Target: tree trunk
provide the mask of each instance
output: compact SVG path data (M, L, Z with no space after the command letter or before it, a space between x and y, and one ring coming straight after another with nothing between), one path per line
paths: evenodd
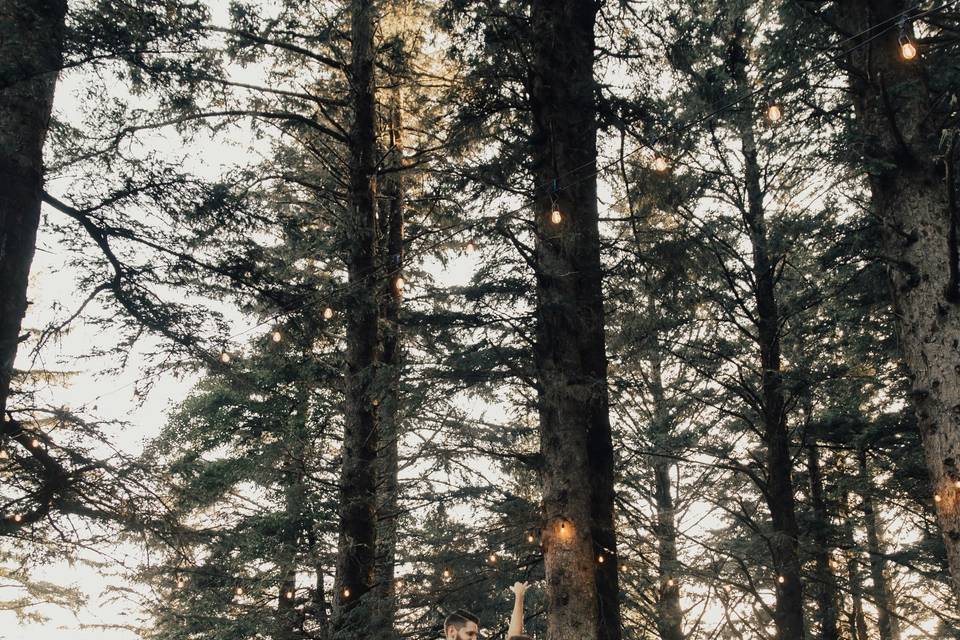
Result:
M777 573L775 619L779 638L786 640L802 640L804 636L803 593L800 571L799 548L799 529L796 521L791 452L781 365L780 326L781 320L776 288L775 259L770 255L763 199L764 195L754 131L755 103L751 97L742 102L735 116L743 154L744 182L747 199L742 212L752 249L752 269L761 388L763 438L766 449L766 486L762 487L771 516L773 533L769 541L774 568ZM746 70L747 58L742 43L742 33L736 33L731 48L731 66L738 95L751 95Z
M334 599L333 637L339 639L356 638L360 629L367 629L372 609L368 595L373 588L376 545L376 463L378 440L376 413L372 391L378 356L378 319L376 257L376 148L374 65L374 35L375 9L373 0L353 0L350 5L352 50L349 74L353 117L350 133L350 208L346 239L349 244L347 260L350 297L346 323L346 376L345 411L340 498L340 529Z
M899 640L900 635L894 595L886 575L880 528L878 517L873 503L872 486L866 451L862 447L858 452L858 458L860 478L860 494L866 529L872 582L873 582L872 596L878 611L878 624L881 640Z
M915 6L906 0L853 0L836 5L842 27L853 34L874 28L852 45L862 45L848 56L848 69L872 200L872 211L883 227L883 251L891 280L901 352L911 378L913 399L934 494L940 496L936 506L956 595L960 597L960 430L960 341L960 265L957 258L958 212L952 207L939 145L942 119L934 112L922 57L910 62L900 60L895 16Z
M854 536L849 494L844 493L841 502L843 512L841 514L843 545L850 550L847 556L846 566L849 583L849 591L851 595L851 610L848 617L848 626L851 640L868 640L868 633L865 615L863 609L863 587L860 570L860 562L857 551L857 546Z
M653 464L657 517L654 531L657 538L658 551L659 589L657 604L657 625L661 640L684 640L683 615L680 600L680 583L676 574L679 565L677 557L675 511L671 488L671 469L675 467L671 459L655 456ZM656 449L668 453L672 451L673 426L663 390L662 365L658 335L652 334L652 355L649 362L650 391L655 405L652 429L653 442ZM653 319L659 316L651 298L647 311Z
M374 628L368 636L377 640L391 640L396 637L394 622L396 611L395 571L399 501L398 471L399 413L399 387L402 362L399 314L402 294L392 283L402 274L405 188L403 182L403 132L401 90L397 87L391 91L388 107L389 146L387 154L389 171L383 180L383 193L386 201L379 219L382 254L385 261L384 270L387 276L381 298L382 336L381 397L379 406L380 444L378 466L378 531L376 577L377 593L376 604L378 608Z
M614 459L608 409L603 301L598 222L596 171L596 121L594 57L597 3L585 0L535 1L530 4L531 64L529 93L532 118L531 152L539 207L535 213L536 247L532 258L536 275L537 321L535 360L538 379L545 523L544 536L548 640L617 640L621 637L617 562L614 523ZM554 200L563 218L558 224L551 222L551 210Z
M12 375L20 337L21 324L26 311L28 278L33 257L40 217L43 176L42 153L51 115L55 85L62 62L64 23L67 7L66 0L0 0L0 319L0 415L6 411Z
M816 596L818 611L819 635L822 640L839 640L838 613L837 605L839 598L837 583L831 567L830 557L832 547L829 532L831 526L827 507L819 457L819 448L814 443L807 446L807 464L810 487L810 497L814 520L811 536L812 537L817 591Z

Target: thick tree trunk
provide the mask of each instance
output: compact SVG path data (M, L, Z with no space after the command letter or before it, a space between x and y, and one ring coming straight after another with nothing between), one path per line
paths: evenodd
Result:
M40 214L43 179L42 152L50 120L55 86L62 60L66 0L0 0L0 321L0 414L5 413L19 340L22 320L26 311L28 278L34 253Z
M873 583L872 592L873 600L878 610L878 624L881 640L899 640L900 634L896 610L895 597L886 574L880 525L873 500L871 479L866 452L862 447L858 452L861 503L867 534L868 551L870 560L871 578Z
M781 366L780 325L781 320L776 286L775 262L770 254L764 206L764 195L754 131L755 121L755 103L751 98L742 101L735 117L742 148L746 202L742 212L752 249L752 269L761 388L763 438L766 449L766 485L762 488L771 516L773 533L769 541L774 568L777 573L775 619L779 638L786 640L802 640L804 636L803 593L800 571L799 548L799 530L796 519L791 453ZM746 70L747 57L740 36L736 35L731 48L731 66L738 95L751 95Z
M546 523L544 541L548 640L617 640L621 637L617 562L614 523L614 459L608 410L603 300L597 208L594 56L597 3L587 0L535 1L530 4L531 53L530 96L533 172L539 188L534 262L537 300L537 331L535 357L539 387L541 446L544 462L542 473ZM554 198L563 218L557 225L550 220Z
M811 536L813 543L813 552L815 564L816 586L816 599L818 611L819 637L823 640L840 640L837 605L839 596L836 578L832 570L830 559L831 549L829 512L827 507L819 456L819 450L815 443L807 447L807 466L810 488L810 498L814 521Z
M848 56L848 69L864 156L864 166L869 176L873 213L883 226L883 249L891 280L902 356L910 374L914 403L934 495L940 496L936 506L956 595L960 597L960 386L960 273L957 256L958 212L952 209L939 145L942 119L934 112L922 57L910 62L900 60L895 16L914 7L908 0L853 0L836 4L843 29L856 34L872 28L859 47Z
M347 262L350 290L349 311L346 315L346 377L345 412L340 495L340 537L338 547L334 600L333 636L338 639L355 638L368 624L372 610L370 593L373 588L376 547L376 458L379 443L374 398L372 392L378 357L378 319L376 257L376 149L374 66L374 43L375 3L371 0L353 0L350 5L352 54L349 72L353 118L350 133L350 209L346 239L349 244Z
M401 90L396 88L391 91L387 117L389 130L388 171L382 182L385 200L381 201L380 228L381 255L384 259L384 270L387 276L381 298L382 337L381 380L377 387L383 389L379 407L380 443L378 466L378 530L376 576L377 610L374 627L369 637L379 640L391 640L397 636L394 627L396 608L395 570L397 538L397 522L399 506L398 463L399 425L399 387L402 364L399 316L402 294L392 283L402 274L405 188L403 182L403 132Z

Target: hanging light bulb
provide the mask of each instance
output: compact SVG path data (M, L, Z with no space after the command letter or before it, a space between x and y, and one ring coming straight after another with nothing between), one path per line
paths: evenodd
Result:
M221 362L225 363L229 363L231 359L230 355L226 352L223 352L220 357Z
M334 313L333 309L330 307L326 307L323 312L323 315L324 319L329 320L333 317Z
M778 104L774 103L768 106L767 111L767 119L772 123L776 123L780 121L783 117L783 113L781 108Z
M653 170L659 173L665 173L669 168L669 163L665 157L659 155L654 158L653 163Z
M784 584L786 581L786 577L782 575L778 576L777 580L779 584Z
M287 591L286 593L286 597L288 600L292 600L293 599L295 594L294 593L293 591Z
M238 586L235 590L235 594L238 596L243 595L243 588Z
M403 291L405 286L405 281L402 276L398 276L394 283L395 288L398 293Z
M563 219L563 217L559 209L557 204L554 204L550 215L550 219L551 223L557 225L561 223Z
M489 557L489 562L492 564L496 563L497 559L497 555L495 553L491 553Z
M912 60L916 58L918 51L916 45L910 41L906 35L901 35L899 39L900 53L904 60Z
M275 330L272 334L272 338L273 342L277 343L281 342L283 337L281 332L279 330Z
M597 559L598 563L603 564L605 560L604 556L601 554L599 554Z
M934 501L938 503L941 502L942 498L940 494L939 493L934 495Z
M528 533L527 538L528 543L532 543L531 544L535 541L535 537L533 533Z
M349 598L351 593L349 588L344 588L342 593L344 598Z
M13 518L14 522L19 523L21 522L23 518L22 514L18 513L13 516Z
M451 576L451 571L448 569L444 569L443 574L442 574L444 578L450 578Z
M37 438L33 438L30 443L31 448L37 448L40 446L40 442Z

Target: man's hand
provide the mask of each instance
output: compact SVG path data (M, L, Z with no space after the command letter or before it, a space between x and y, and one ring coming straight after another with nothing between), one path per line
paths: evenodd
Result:
M509 589L514 593L517 598L522 598L529 587L529 585L527 582L517 582Z

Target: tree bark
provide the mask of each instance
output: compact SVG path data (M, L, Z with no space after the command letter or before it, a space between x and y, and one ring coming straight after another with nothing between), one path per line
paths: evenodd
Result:
M350 208L346 238L349 245L347 259L350 297L346 323L346 377L345 410L340 497L340 536L338 546L334 601L333 638L354 638L368 626L371 610L369 594L373 588L376 547L376 464L378 441L375 400L372 393L378 358L378 319L376 259L376 141L374 63L375 3L371 0L351 0L351 63L348 75L353 113L350 135Z
M872 581L872 596L878 611L878 624L881 640L899 640L900 634L895 599L886 572L880 525L874 504L872 492L872 485L866 450L860 447L858 454L861 505L864 516Z
M906 0L854 0L836 5L840 25L851 34L871 30L851 45L862 45L848 56L846 66L852 90L865 171L868 175L873 213L882 225L884 254L892 286L901 353L912 383L912 395L934 495L938 495L937 513L944 540L955 593L960 598L960 422L960 299L957 252L958 212L952 208L940 146L942 120L934 110L922 56L910 63L899 58L897 16L915 6Z
M380 226L381 254L384 258L385 286L381 295L382 341L381 382L378 386L383 390L379 406L380 444L378 466L378 499L377 512L378 530L376 576L377 594L376 601L377 613L370 637L379 640L391 640L397 636L394 626L397 605L395 582L396 549L398 537L399 489L398 479L399 465L399 387L402 363L400 312L402 294L392 283L402 274L405 189L403 178L403 128L401 90L398 86L391 90L386 117L389 133L387 160L388 172L382 182L385 199L379 221Z
M761 174L754 131L756 106L752 97L741 102L734 116L743 154L744 182L746 202L741 212L748 232L752 253L753 292L756 305L756 336L760 366L763 440L766 450L765 486L761 487L771 515L773 533L769 541L774 568L777 573L775 619L779 638L786 640L802 640L804 636L803 593L800 571L799 548L799 530L796 518L789 431L782 375L780 335L780 315L775 273L776 261L770 254ZM742 33L738 31L734 36L730 50L730 66L738 95L752 95L746 71L747 57L742 42Z
M27 285L39 227L43 179L43 148L49 125L57 76L62 65L64 26L67 5L65 0L0 0L0 319L0 416L6 411L23 318L27 307Z
M588 0L536 1L530 3L531 69L528 89L532 119L531 151L538 201L535 224L536 245L533 260L536 279L536 309L537 323L535 362L538 377L545 525L543 536L546 578L548 640L617 640L621 637L618 578L614 520L614 458L608 408L603 298L598 223L596 171L596 120L594 58L597 3ZM563 215L559 225L550 221L554 200Z
M839 595L836 579L832 570L830 559L831 551L829 511L827 507L819 456L819 448L813 443L807 446L807 465L810 488L810 498L814 521L812 529L813 552L815 564L816 586L816 599L818 611L819 637L823 640L839 640L838 611L837 606Z

